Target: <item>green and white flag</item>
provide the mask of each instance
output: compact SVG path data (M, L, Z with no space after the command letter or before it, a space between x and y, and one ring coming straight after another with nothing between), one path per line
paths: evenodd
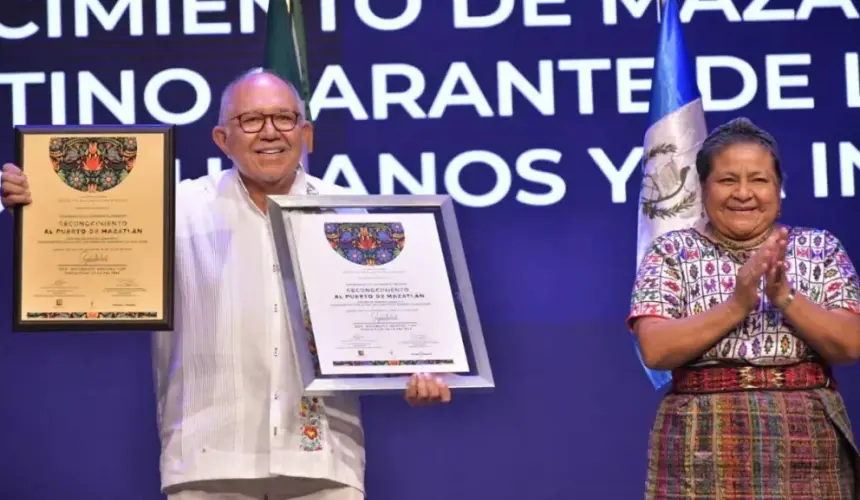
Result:
M265 44L264 67L274 72L291 83L298 89L305 106L306 119L311 122L311 113L309 103L311 95L310 84L307 67L307 61L304 22L301 0L270 0L267 12L267 24ZM302 163L305 170L309 169L308 154L313 151L313 128L306 148L302 152Z

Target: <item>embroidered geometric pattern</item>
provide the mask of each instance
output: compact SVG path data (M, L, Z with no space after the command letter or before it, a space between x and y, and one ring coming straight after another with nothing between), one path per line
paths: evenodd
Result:
M807 390L823 388L836 389L836 383L829 368L820 363L808 361L785 366L763 366L741 365L712 366L701 368L680 368L672 371L672 393L677 394L710 394L724 392L782 390Z
M734 290L736 277L745 260L706 238L693 228L665 233L657 238L645 256L639 269L632 294L630 320L644 316L679 318L701 313L727 300ZM827 230L793 227L789 231L785 262L787 277L797 293L829 309L841 308L860 314L860 284L856 270L841 242ZM762 299L757 308L736 328L692 364L697 365L734 360L762 366L783 365L817 357L806 343L794 335L794 330L763 294L763 281L759 286Z

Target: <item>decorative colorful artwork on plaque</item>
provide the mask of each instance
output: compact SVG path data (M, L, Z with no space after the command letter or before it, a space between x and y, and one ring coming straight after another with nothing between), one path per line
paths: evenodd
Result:
M120 184L132 170L138 153L136 137L55 137L50 139L49 154L54 170L63 182L74 189L85 192L102 192L113 188Z

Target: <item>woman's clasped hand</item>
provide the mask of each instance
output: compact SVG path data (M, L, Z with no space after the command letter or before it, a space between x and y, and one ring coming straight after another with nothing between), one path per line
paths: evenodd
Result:
M785 254L788 241L788 229L781 227L774 230L768 239L759 247L739 270L734 295L735 301L747 311L754 309L759 303L759 285L763 276L765 278L764 291L767 298L773 304L782 303L790 292L790 285L786 279Z

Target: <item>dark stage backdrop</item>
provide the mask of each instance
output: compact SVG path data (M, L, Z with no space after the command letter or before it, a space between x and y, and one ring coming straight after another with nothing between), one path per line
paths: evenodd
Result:
M504 499L641 499L649 428L659 399L638 362L624 324L634 270L640 149L647 117L649 79L657 32L656 0L374 0L305 1L317 128L316 150L310 161L312 173L368 193L449 193L454 197L498 389L491 395L458 397L450 406L413 411L396 397L365 399L370 500ZM0 11L0 116L7 125L0 139L0 159L13 158L12 124L169 122L177 124L181 178L229 166L209 139L222 86L236 74L262 61L266 0L5 0ZM710 128L742 113L774 133L782 148L787 176L784 220L834 230L860 266L857 189L860 185L860 25L857 2L846 0L687 0L681 9ZM151 500L160 498L149 339L145 334L27 335L10 332L12 217L0 215L2 274L0 300L0 498L11 500ZM860 419L860 368L839 370L851 415Z

